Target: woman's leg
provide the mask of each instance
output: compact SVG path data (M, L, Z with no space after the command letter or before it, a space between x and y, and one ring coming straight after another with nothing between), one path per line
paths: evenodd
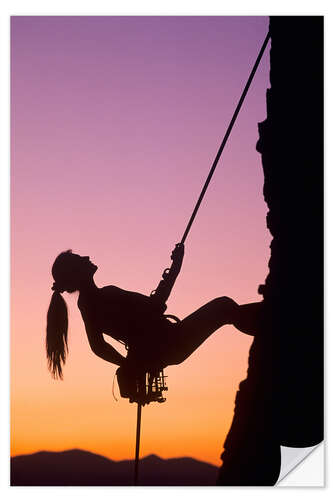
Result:
M227 297L220 297L209 302L187 317L177 325L173 327L173 335L169 343L166 354L168 364L180 364L196 350L211 334L224 325L231 324L244 333L251 335L255 335L258 331L260 322L262 306L262 302L247 304L239 306L236 302Z

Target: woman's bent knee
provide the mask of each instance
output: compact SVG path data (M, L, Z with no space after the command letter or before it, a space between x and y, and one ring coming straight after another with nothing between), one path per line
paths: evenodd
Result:
M226 296L222 296L214 299L211 302L212 306L217 309L220 310L230 311L231 312L238 308L238 304L232 299L231 298Z
M227 296L220 296L222 297L218 297L212 300L212 303L217 304L224 306L236 306L238 305L234 300Z

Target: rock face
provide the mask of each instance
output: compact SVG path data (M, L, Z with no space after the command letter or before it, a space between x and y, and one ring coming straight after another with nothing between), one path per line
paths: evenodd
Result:
M250 351L247 379L241 383L236 399L234 419L224 446L223 462L218 481L219 485L272 485L278 479L280 468L280 446L303 447L315 445L323 439L323 17L274 16L270 18L271 48L270 58L271 66L270 76L271 88L267 92L267 119L259 125L259 138L257 149L261 154L264 173L264 197L268 207L267 226L273 236L268 274L265 284L258 287L264 301L264 316L261 322L261 334L255 338Z

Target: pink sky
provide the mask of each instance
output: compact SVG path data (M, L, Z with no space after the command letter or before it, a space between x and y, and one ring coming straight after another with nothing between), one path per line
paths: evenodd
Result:
M46 313L51 294L51 264L58 253L67 249L89 256L100 267L95 276L98 286L110 284L147 294L157 286L175 243L179 242L268 28L268 17L12 17L11 78L12 167L11 171L12 213L12 353L11 358L12 454L31 453L41 449L56 450L79 447L116 459L133 458L136 410L125 400L113 401L112 380L116 367L100 359L90 351L74 295L65 294L70 313L69 345L70 351L63 382L53 381L47 371L44 347ZM169 302L168 311L182 318L212 298L226 294L240 303L261 300L256 288L266 279L270 238L265 219L267 209L262 196L263 177L260 156L255 150L258 122L266 118L265 93L269 86L267 49L186 244L184 265ZM233 413L233 403L238 384L246 375L248 350L252 340L229 326L219 330L181 366L167 368L169 390L166 403L143 408L142 454L155 453L163 457L190 456L217 464Z

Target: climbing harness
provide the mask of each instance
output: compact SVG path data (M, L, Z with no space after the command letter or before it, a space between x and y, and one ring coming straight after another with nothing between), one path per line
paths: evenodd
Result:
M159 369L143 375L135 381L134 391L130 394L130 398L127 394L123 397L129 397L130 402L137 402L137 418L136 439L135 458L134 485L138 485L139 455L141 424L141 420L142 406L154 401L161 403L166 400L163 396L163 391L167 391L163 369ZM220 146L203 187L200 194L181 240L181 244L184 244L208 187L238 115L256 72L270 38L270 32L268 32L260 50L251 72L240 98ZM164 270L161 281L157 289L152 292L150 296L156 296L159 289L163 292L163 288L167 288L167 282L172 272L172 267ZM180 319L171 315L166 315L167 317L172 318L177 322ZM119 387L121 388L119 369L117 370Z

